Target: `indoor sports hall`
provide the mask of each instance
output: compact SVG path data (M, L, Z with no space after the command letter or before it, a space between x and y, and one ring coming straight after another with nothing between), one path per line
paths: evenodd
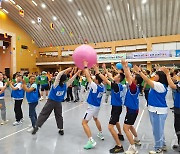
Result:
M0 118L0 154L107 154L111 153L140 154L180 154L180 0L0 0Z

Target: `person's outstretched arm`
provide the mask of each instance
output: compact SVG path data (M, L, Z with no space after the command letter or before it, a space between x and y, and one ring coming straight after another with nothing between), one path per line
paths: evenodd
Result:
M77 76L81 71L82 70L78 70L73 76L72 78L68 80L66 84L67 84L67 87L69 87Z

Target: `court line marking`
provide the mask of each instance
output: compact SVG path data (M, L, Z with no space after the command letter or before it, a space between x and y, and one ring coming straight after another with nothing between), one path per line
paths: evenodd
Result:
M24 128L20 130L8 135L4 137L0 138L0 141L12 136L19 133L24 131L28 129L30 127L25 127L27 128ZM83 105L84 104L79 104L79 105L69 109L61 113L63 114L75 109ZM50 117L46 120L49 120L55 117L53 116Z

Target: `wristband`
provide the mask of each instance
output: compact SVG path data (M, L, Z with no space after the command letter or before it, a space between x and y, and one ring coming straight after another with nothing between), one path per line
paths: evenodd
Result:
M87 69L89 67L85 66L84 69Z

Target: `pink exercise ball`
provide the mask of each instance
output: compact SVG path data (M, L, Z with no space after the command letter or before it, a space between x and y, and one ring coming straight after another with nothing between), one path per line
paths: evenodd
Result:
M75 64L78 68L83 69L84 69L83 60L84 62L84 60L88 62L88 68L90 68L95 64L97 63L97 55L95 49L88 45L82 45L78 47L77 47L73 53L72 57Z

